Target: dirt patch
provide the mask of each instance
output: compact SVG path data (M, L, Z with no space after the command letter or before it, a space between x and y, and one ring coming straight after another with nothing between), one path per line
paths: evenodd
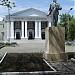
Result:
M54 71L43 61L42 54L36 53L20 53L22 54L18 53L10 53L12 54L7 54L7 55L4 60L3 63L0 64L0 72L29 72L42 71Z

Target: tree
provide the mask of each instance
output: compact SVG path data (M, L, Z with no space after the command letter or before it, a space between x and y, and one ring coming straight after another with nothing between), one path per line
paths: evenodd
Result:
M70 40L74 40L75 38L75 18L72 18L70 22L70 37L69 35Z
M65 27L65 38L67 41L69 37L70 40L74 40L75 38L75 33L74 35L75 31L75 18L74 17L70 15L65 13L65 14L60 15L60 21L59 25L63 27ZM68 31L68 25L69 27L69 34Z

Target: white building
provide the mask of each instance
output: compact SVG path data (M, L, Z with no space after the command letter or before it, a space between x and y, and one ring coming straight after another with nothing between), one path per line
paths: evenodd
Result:
M27 40L32 39L44 39L45 37L45 28L49 26L51 26L51 18L49 17L47 17L47 13L44 12L33 8L31 8L21 11L15 13L10 15L10 19L9 16L5 16L5 17L2 23L3 23L3 29L1 30L4 30L0 32L2 39L7 40L5 41L9 40L10 37L10 40L14 40L21 39L19 40L25 39L29 39Z

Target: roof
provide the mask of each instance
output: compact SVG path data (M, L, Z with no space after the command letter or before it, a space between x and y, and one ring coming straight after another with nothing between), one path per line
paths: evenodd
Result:
M41 13L45 15L46 15L48 14L44 12L34 8L29 8L24 10L11 14L11 16L15 16L15 15L27 12L31 11L35 11Z
M30 19L34 18L38 18L39 19L40 18L45 20L49 19L47 20L51 20L51 17L47 17L47 13L37 9L33 8L29 8L24 10L11 14L10 17L12 21L14 18L21 18L19 19L25 18L23 19L32 18ZM9 16L7 14L6 19L7 21L9 17Z

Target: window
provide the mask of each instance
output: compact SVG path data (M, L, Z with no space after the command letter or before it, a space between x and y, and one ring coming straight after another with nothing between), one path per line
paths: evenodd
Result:
M35 22L31 21L28 21L27 25L28 23L28 29L34 29Z
M43 21L41 23L41 28L46 28L48 24L47 23L49 22Z
M14 28L17 29L21 29L21 21L15 21L14 24Z

